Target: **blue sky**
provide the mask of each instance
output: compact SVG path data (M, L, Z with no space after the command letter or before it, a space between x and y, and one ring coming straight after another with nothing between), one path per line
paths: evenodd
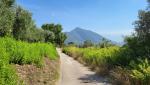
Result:
M17 4L21 5L21 6L33 13L33 18L38 27L45 23L58 23L63 25L64 31L69 31L77 27L81 27L82 28L91 30L98 33L103 36L115 41L122 42L123 40L123 36L131 34L133 31L134 26L132 25L135 20L137 20L138 12L139 9L145 9L147 5L146 0L17 0Z

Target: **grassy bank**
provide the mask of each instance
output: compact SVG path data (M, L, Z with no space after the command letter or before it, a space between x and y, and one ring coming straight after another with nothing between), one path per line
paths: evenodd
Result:
M132 57L132 53L129 49L121 47L118 47L114 46L116 47L100 48L85 48L69 47L65 47L63 50L63 52L71 56L76 59L80 62L90 67L94 70L99 74L101 75L105 75L110 76L110 77L113 81L111 82L115 85L149 85L150 83L150 63L148 59L135 59Z
M57 54L56 49L52 44L38 43L28 43L20 41L17 41L13 39L9 38L0 38L0 85L17 85L18 83L18 77L17 77L15 69L10 65L15 64L23 65L26 64L35 65L37 67L42 67L44 64L44 57L46 57L51 60L56 60L58 59L58 55Z
M113 47L100 49L92 48L81 48L71 47L67 47L63 49L63 52L73 57L78 60L82 63L89 66L94 70L95 70L99 73L103 74L107 74L109 71L109 70L113 65L114 64L115 64L118 57L116 55L117 52L119 52L119 47Z
M110 70L114 69L115 67L116 62L119 60L119 56L117 56L118 54L116 53L119 53L120 49L119 47L112 47L99 49L95 48L85 48L69 47L65 47L63 50L63 52L71 56L75 59L79 61L79 62L84 64L85 65L89 66L92 70L95 70L98 74L103 75L108 75L110 74Z

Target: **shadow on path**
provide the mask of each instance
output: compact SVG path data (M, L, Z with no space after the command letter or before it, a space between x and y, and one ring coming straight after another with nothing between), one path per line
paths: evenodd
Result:
M105 85L110 85L106 83L108 83L108 81L107 80L101 77L100 77L96 74L84 74L86 75L79 77L81 78L77 78L82 82L80 83L103 83Z

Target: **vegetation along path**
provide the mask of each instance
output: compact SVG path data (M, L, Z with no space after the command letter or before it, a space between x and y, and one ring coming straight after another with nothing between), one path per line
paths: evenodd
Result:
M76 61L72 58L68 56L63 53L62 53L60 49L57 49L58 52L60 56L61 60L61 71L60 76L59 85L111 85L107 83L106 79L102 78L103 77L99 77L95 74L96 73L89 70L89 69Z

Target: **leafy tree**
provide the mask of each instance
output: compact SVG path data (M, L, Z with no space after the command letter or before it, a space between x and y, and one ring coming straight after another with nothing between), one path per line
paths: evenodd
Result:
M55 24L51 23L53 24L44 24L40 27L44 30L46 30L54 32Z
M91 47L93 46L93 44L91 40L87 40L85 41L84 42L83 46L84 48Z
M53 32L57 35L62 32L62 25L58 24L56 24L54 28Z
M49 42L54 43L55 36L53 32L45 30L44 33L44 38L45 42Z
M42 29L38 29L35 24L32 18L32 14L28 11L19 6L16 6L15 4L15 0L0 0L0 35L1 37L6 36L12 36L17 40L19 40L31 42L51 42L56 44L57 45L63 45L64 42L66 38L66 36L62 31L62 26L59 24L44 24L42 27Z
M63 38L62 27L60 24L56 24L53 29L52 31L55 35L55 39L54 40L57 45L63 45L61 43L63 40L62 36Z
M32 36L32 32L35 32L33 31L36 27L33 20L32 19L32 14L28 12L29 11L22 9L20 6L16 8L16 12L14 25L13 26L13 34L14 38L16 38L18 40L22 40L26 41L30 40L30 39Z
M139 57L144 56L149 56L150 58L150 0L148 0L149 5L147 9L145 10L140 10L139 13L139 20L135 21L135 32L131 37L127 37L125 40L127 44L125 45L129 47L129 49L132 49L135 54L135 56Z
M54 25L56 24L43 24L41 28L46 31L48 31L54 33L54 39L53 37L49 38L51 37L47 38L46 37L46 41L53 42L57 45L61 46L61 44L62 46L64 42L67 37L66 36L62 31L62 26L59 24Z
M77 45L73 42L68 42L68 45L74 46Z
M15 0L0 0L0 4L1 2L5 7L9 7L8 8L13 6L15 2Z
M59 34L59 38L60 42L59 40L59 45L62 46L67 38L66 34L62 33Z
M28 38L28 42L45 42L44 35L44 31L42 29L36 28L31 30L30 31L30 36Z
M98 45L98 47L102 48L111 47L109 46L114 46L114 45L111 41L104 38L102 40Z
M15 0L0 0L0 36L11 36L13 26L14 18L14 4Z

